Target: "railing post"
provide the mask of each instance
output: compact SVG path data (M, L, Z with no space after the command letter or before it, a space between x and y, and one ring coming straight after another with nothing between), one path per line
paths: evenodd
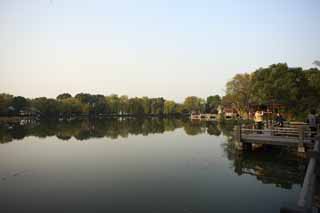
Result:
M304 142L305 134L305 128L304 126L300 126L298 130L299 137L298 152L303 153L305 152Z
M241 140L241 125L238 125L234 127L234 131L235 147L237 150L242 150L243 148L243 144Z

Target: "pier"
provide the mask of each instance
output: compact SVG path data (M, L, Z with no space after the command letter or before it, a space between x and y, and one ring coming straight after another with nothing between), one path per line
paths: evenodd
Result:
M234 130L234 137L235 141L236 149L241 150L258 146L266 145L283 146L292 147L296 147L298 152L306 152L306 150L313 147L313 144L311 136L312 132L306 126L292 127L277 127L265 129L257 129L243 128L240 126L236 126Z
M288 207L281 208L280 213L315 213L319 212L315 204L315 199L316 189L319 185L320 151L320 135L313 137L310 136L316 133L310 131L307 127L302 125L302 126L280 128L280 127L265 129L255 129L243 128L237 125L234 129L234 142L237 150L250 150L264 145L283 146L296 148L298 153L305 153L309 160L301 191L300 192L296 206L287 208Z

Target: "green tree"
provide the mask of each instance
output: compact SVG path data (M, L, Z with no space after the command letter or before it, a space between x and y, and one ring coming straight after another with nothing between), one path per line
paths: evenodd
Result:
M72 98L72 95L68 93L63 93L59 95L55 98L58 100L62 100L65 99Z
M203 112L205 107L205 101L202 99L195 96L190 96L186 98L185 99L184 104L183 104L185 109L189 112L194 111L199 111Z
M121 114L125 114L129 113L129 100L128 96L124 95L121 96L119 102L120 100L120 112Z
M221 97L218 95L214 95L216 96L211 96L207 97L206 104L206 108L207 112L209 112L216 111L218 107L221 103Z
M26 98L25 98L21 96L17 96L13 98L11 104L12 107L14 107L16 113L17 113L21 110L22 110L26 109L29 105L29 104Z
M151 112L151 101L148 97L144 96L143 98L142 96L141 102L142 100L142 105L144 110L144 114L150 114Z
M8 115L8 108L10 105L13 99L13 96L9 94L3 93L1 93L0 96L0 115Z
M173 114L177 112L176 109L176 103L173 101L166 100L164 103L164 114Z
M244 112L248 113L249 109L249 105L252 100L252 77L249 73L245 73L243 74L236 74L231 81L227 82L226 87L226 96L228 96L228 99L233 103L234 107L236 107L239 112Z
M144 110L142 100L137 97L133 98L130 98L128 102L128 112L131 114L140 115L144 114Z
M121 106L119 105L121 105L120 101L121 103L120 97L119 99L118 95L112 94L114 95L107 96L106 99L107 103L110 108L111 113L115 114L119 114L121 110Z
M81 103L78 99L74 98L64 98L66 99L62 99L59 105L59 113L65 116L78 115L82 113L83 113L83 107Z
M258 103L262 103L270 101L273 101L284 104L288 109L290 111L296 114L305 110L310 107L310 97L314 95L314 89L310 86L310 82L301 68L290 68L285 64L275 64L265 68L261 68L255 71L252 76L252 90L253 100Z
M150 99L151 103L151 112L149 113L156 115L162 115L163 113L164 108L164 104L165 100L161 97L159 98L154 98Z
M42 116L51 117L57 117L59 114L59 103L54 99L48 99L44 97L39 97L41 98L36 98L31 100L31 106L38 110L41 114Z

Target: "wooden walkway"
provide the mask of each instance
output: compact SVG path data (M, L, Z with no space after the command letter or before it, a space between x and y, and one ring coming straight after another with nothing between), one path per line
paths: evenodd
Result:
M318 208L315 207L314 202L314 197L315 193L316 185L319 185L320 157L320 137L319 133L315 138L310 136L316 132L312 132L304 126L298 127L281 128L263 129L264 130L255 129L241 128L241 126L237 126L234 130L234 136L236 148L240 150L246 149L248 147L252 148L253 145L259 144L263 144L279 146L297 147L297 152L305 152L310 149L308 155L310 159L307 169L302 188L299 195L298 201L296 206L292 208L281 208L280 213L314 213L318 212Z
M242 150L244 147L244 145L253 144L260 144L280 146L297 147L299 152L305 152L305 148L312 148L314 144L312 141L311 134L310 130L302 126L298 128L296 127L284 128L260 129L262 130L257 129L241 128L241 126L236 126L234 130L234 134L235 138L236 148Z

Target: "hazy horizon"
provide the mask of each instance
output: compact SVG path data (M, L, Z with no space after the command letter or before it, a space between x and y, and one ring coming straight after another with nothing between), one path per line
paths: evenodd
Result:
M186 97L192 95L204 98L210 95L224 94L224 85L237 73L250 72L260 67L265 67L275 63L286 63L291 67L301 67L306 68L315 67L312 62L320 59L320 30L317 26L320 19L320 1L313 0L305 1L292 0L278 1L253 1L247 0L235 3L231 1L210 1L202 0L194 2L188 1L132 1L128 0L118 1L90 1L34 0L28 1L4 0L0 3L0 75L0 93L4 92L33 98L43 96L55 98L59 93L68 92L74 95L81 92L108 95L112 94L136 96L162 97L180 102Z

